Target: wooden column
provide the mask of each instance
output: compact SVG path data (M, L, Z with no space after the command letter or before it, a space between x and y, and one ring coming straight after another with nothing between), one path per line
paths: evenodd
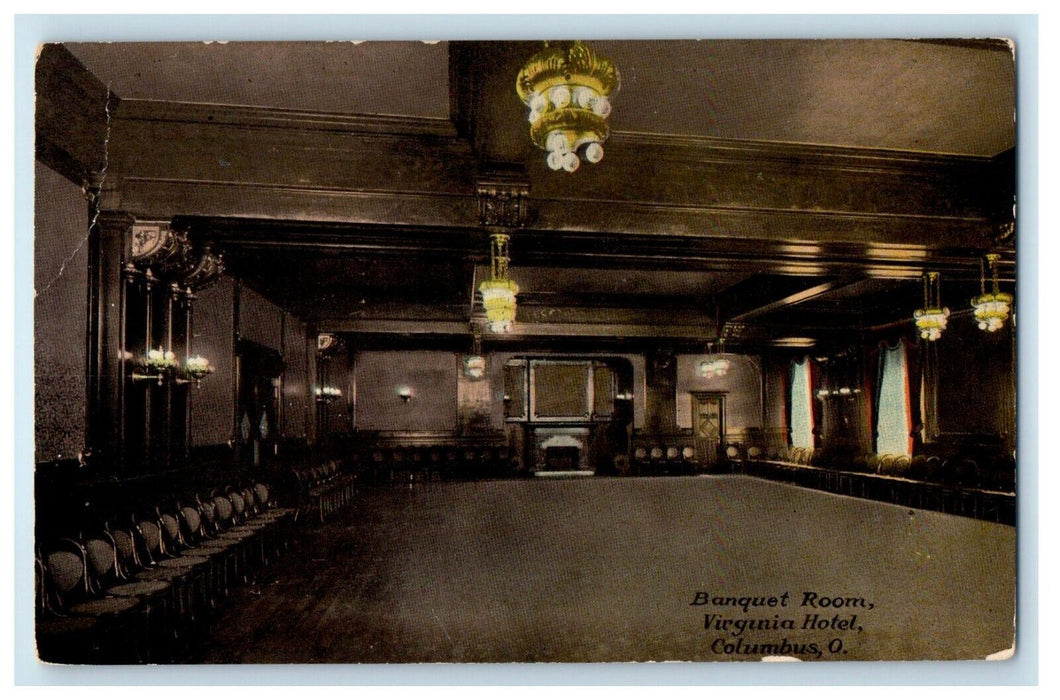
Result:
M646 429L653 434L664 434L677 432L676 413L676 385L677 381L676 358L671 349L661 349L648 355L646 365Z
M317 428L317 405L315 391L319 384L317 365L318 350L317 345L317 331L315 326L309 324L306 331L306 357L307 361L306 368L307 385L306 398L306 441L311 447L315 445L318 433Z
M98 212L90 226L88 246L88 317L86 333L87 446L92 458L106 470L120 473L124 470L123 437L123 391L127 364L123 354L123 313L124 307L122 269L130 251L130 232L134 219L128 213Z
M922 388L921 402L923 407L922 418L924 428L923 439L924 443L932 443L937 441L940 436L939 415L938 411L939 401L939 389L938 385L939 363L937 343L921 340L921 367L923 383ZM910 381L918 381L918 377L911 377Z

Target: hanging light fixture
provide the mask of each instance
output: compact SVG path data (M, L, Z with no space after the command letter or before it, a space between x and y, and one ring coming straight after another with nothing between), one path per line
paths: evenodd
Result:
M942 307L939 298L939 272L930 272L924 275L924 307L914 312L914 320L922 338L929 341L937 341L946 328L950 312L948 308Z
M464 374L469 379L476 381L480 379L485 375L486 367L486 358L482 355L481 346L481 338L477 331L473 331L473 346L471 354L465 357L463 363Z
M717 357L713 357L699 362L699 373L701 377L710 378L725 376L729 370L730 364L729 360Z
M1000 258L997 253L986 254L985 259L991 270L992 288L990 293L986 293L985 272L982 259L980 263L981 269L980 284L980 295L972 299L971 303L974 310L974 315L980 329L989 332L996 332L1002 328L1010 313L1013 296L999 291L997 272L997 264Z
M715 355L713 352L713 344L708 342L707 347L708 356L698 364L698 370L699 376L710 379L712 378L726 376L730 367L730 361L722 355Z
M490 279L483 281L479 287L487 318L487 328L492 333L507 333L511 331L516 315L518 286L509 276L508 267L510 259L508 250L509 234L494 231L491 235L491 270Z
M518 74L516 88L520 98L529 108L530 135L534 143L548 153L547 162L551 169L573 172L580 166L579 149L587 162L599 163L604 155L602 144L609 136L607 118L611 111L610 96L618 90L620 82L618 71L610 60L597 57L591 49L577 40L568 50L546 44L544 49L530 58Z

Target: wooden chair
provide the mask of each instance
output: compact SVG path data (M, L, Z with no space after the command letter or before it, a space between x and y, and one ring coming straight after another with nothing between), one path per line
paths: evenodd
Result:
M59 655L47 660L71 663L142 663L146 660L146 610L141 600L134 597L100 597L92 590L89 574L88 556L82 544L74 540L64 538L46 551L41 558L43 570L42 581L44 606L51 620L67 618L89 618L93 623L67 623L61 633L74 635L64 640L55 637L57 625L40 627L39 631L46 632L48 652Z
M165 581L177 588L175 616L179 622L178 636L192 629L202 615L208 602L204 567L208 566L209 560L204 557L172 555L166 551L162 526L156 510L153 516L147 515L136 518L134 531L139 541L140 560L144 568L130 578L134 581Z
M100 645L103 639L99 620L94 617L78 617L60 614L52 607L47 590L49 583L47 579L49 574L39 553L35 558L35 635L38 655L41 660L48 662L84 664L98 662L100 658Z

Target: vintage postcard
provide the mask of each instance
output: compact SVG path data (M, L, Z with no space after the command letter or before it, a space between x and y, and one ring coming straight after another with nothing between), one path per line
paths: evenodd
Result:
M1016 48L1010 38L762 40L57 42L40 45L35 60L34 286L35 644L40 661L62 664L326 664L1009 660L1017 652L1017 367Z

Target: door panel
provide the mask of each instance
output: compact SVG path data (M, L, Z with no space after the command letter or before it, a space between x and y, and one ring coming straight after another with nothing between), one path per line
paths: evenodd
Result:
M724 395L719 393L693 393L694 427L697 454L702 468L708 470L713 469L719 463L724 432Z

